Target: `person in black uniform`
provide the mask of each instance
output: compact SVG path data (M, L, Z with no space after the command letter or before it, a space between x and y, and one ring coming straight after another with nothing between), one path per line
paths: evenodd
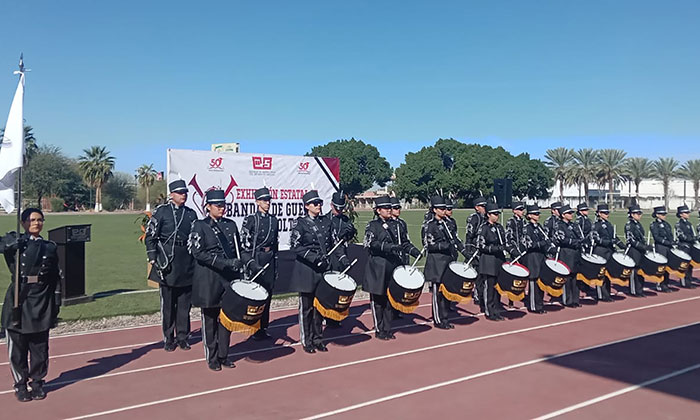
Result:
M436 195L431 198L431 207L434 213L434 218L422 226L422 238L424 247L427 252L426 262L424 272L426 282L431 282L432 300L432 310L434 325L441 329L450 329L455 327L448 321L449 302L439 290L443 275L449 264L457 259L457 251L464 251L463 246L460 250L460 241L454 236L445 216L446 210L446 204L444 198Z
M356 236L357 231L347 215L344 214L346 207L346 199L343 190L333 193L331 203L331 212L326 216L330 218L332 240L334 244L343 241L336 251L330 258L330 264L331 270L342 272L349 266L351 262L347 253L347 249L348 243ZM325 318L326 326L332 328L341 328L341 321Z
M479 258L476 243L476 238L481 228L486 222L486 208L487 200L480 196L473 200L475 212L470 215L466 222L466 234L464 244L466 248L465 258L468 260L472 259L472 265L477 268L479 264ZM483 306L481 302L481 292L483 289L483 280L480 274L477 277L473 295L474 303Z
M396 312L388 300L387 289L394 269L401 264L404 253L416 257L421 253L408 242L400 242L408 238L408 234L401 232L402 228L400 223L392 217L392 203L390 197L379 197L374 202L375 218L368 223L365 229L363 244L369 255L365 270L362 287L364 291L370 293L371 305L375 328L375 337L381 340L396 339L395 335L391 331L391 323Z
M555 246L560 248L559 256L561 261L565 263L570 269L571 273L564 284L562 298L564 306L569 307L580 307L579 298L579 290L576 277L580 255L581 244L583 239L580 235L580 231L578 226L573 221L574 210L568 205L563 205L560 209L561 219L554 228L552 240Z
M598 238L593 252L609 261L612 256L617 246L621 250L625 248L625 244L617 237L614 226L608 221L610 211L607 204L599 204L597 208L597 220L594 226L594 229ZM610 279L606 276L603 281L603 285L596 287L597 297L598 301L612 302L611 293L611 286Z
M579 237L581 238L581 253L590 253L592 252L597 240L597 234L593 228L593 225L589 217L589 208L586 202L577 204L576 218L575 222L578 228ZM578 281L577 286L593 299L597 300L596 290L584 282L582 281Z
M236 223L232 220L224 217L226 209L225 194L223 190L215 189L206 192L205 197L208 216L193 223L188 242L188 248L195 260L195 266L193 280L192 304L201 308L202 324L201 329L206 361L211 370L220 371L222 367L233 368L235 363L227 358L231 332L218 321L223 293L232 281L240 278L243 265L239 247L239 234Z
M396 221L398 234L397 233L398 243L403 246L401 252L400 250L399 258L402 265L406 265L410 264L410 256L417 257L421 252L414 246L410 240L407 224L405 220L400 217L401 213L401 205L399 199L392 196L391 201L392 207L391 216Z
M267 331L269 323L271 302L275 282L277 277L278 221L276 216L269 214L271 195L268 188L264 187L254 191L257 210L254 214L250 214L244 218L241 229L241 247L243 258L247 261L244 270L248 278L254 278L266 264L270 265L256 277L255 282L263 286L268 293L268 298L260 323L260 329L251 337L255 340L263 340L271 338Z
M689 208L685 205L677 207L677 213L678 221L675 226L679 249L683 250L690 255L691 249L699 238L695 233L692 225L689 220L690 212ZM697 287L693 283L693 268L690 264L683 278L680 279L681 287L693 289Z
M497 222L500 215L500 210L495 203L488 203L486 206L487 218L487 223L482 226L479 231L477 237L477 247L481 255L479 262L479 272L482 279L481 301L480 302L487 319L495 321L500 321L505 319L500 313L500 297L496 291L495 287L498 274L501 266L505 261L505 231L502 225Z
M184 350L190 350L187 340L190 334L190 314L194 260L187 250L187 242L193 222L197 219L196 212L185 205L188 191L185 181L177 180L169 183L170 197L169 202L158 206L153 213L147 225L145 241L148 259L152 267L148 278L159 283L161 303L162 325L165 351L174 351L177 346Z
M43 228L44 218L42 211L36 208L27 208L22 212L20 217L25 233L18 236L16 232L10 232L0 240L0 249L3 253L11 274L11 281L7 291L2 309L2 326L6 331L7 343L9 351L9 363L14 382L14 390L17 399L22 402L45 399L46 394L43 388L44 379L48 372L49 356L49 329L55 327L57 320L61 299L60 282L61 275L58 263L57 245L53 242L44 240L40 235ZM20 266L19 311L14 311L14 302L16 259L18 251ZM26 387L30 379L31 393Z
M554 246L550 239L545 235L543 228L539 225L540 209L536 204L527 206L527 221L521 239L521 249L526 253L523 259L523 264L529 269L529 276L528 295L526 298L526 305L529 312L533 313L542 314L546 313L543 304L544 293L537 284L542 266L544 265L547 254L553 252Z
M543 225L543 229L548 237L553 240L553 232L556 228L556 226L561 219L560 210L562 206L562 202L552 202L550 206L551 215L546 219Z
M627 243L630 247L628 254L634 260L636 265L632 272L630 279L629 294L636 297L646 297L643 290L644 284L644 278L636 272L645 253L652 250L652 246L645 244L645 234L644 229L640 222L642 215L642 211L638 205L632 205L628 211L628 221L625 226L625 234Z
M323 342L323 316L313 305L317 286L323 279L324 273L330 269L330 252L335 245L332 241L331 224L329 218L321 214L321 208L323 203L316 190L311 190L304 194L302 198L306 211L306 215L298 218L293 226L290 236L290 247L296 258L290 281L290 289L299 293L299 316L300 338L304 351L308 353L314 353L318 350L324 352L329 350Z
M523 216L525 208L525 203L516 201L512 203L513 216L506 222L505 233L506 231L506 249L513 259L520 257L524 251L522 247L525 224L525 220Z
M667 210L665 206L661 206L657 207L654 207L652 215L654 219L650 225L650 231L654 240L655 251L663 256L667 257L670 250L675 244L673 233L671 226L666 220L667 214ZM667 293L671 291L669 284L669 273L665 271L663 283L657 284L657 291Z

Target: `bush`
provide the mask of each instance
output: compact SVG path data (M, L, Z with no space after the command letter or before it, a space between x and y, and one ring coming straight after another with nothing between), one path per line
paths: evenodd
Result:
M65 211L65 207L64 205L65 203L63 199L58 197L55 197L50 199L50 204L52 213L53 212L60 212Z

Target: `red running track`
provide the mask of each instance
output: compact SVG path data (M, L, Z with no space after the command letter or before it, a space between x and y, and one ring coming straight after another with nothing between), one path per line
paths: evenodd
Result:
M192 351L163 352L158 326L52 338L47 400L20 404L14 398L5 347L0 360L0 384L1 418L159 418L211 416L215 418L407 418L446 417L573 418L600 416L647 418L695 418L700 405L700 291L682 290L676 293L651 295L645 299L625 298L612 303L589 304L577 309L562 309L554 304L547 315L531 315L515 309L509 313L510 321L493 323L459 310L454 331L431 328L429 296L424 296L416 313L395 322L398 339L387 342L374 339L367 302L356 302L340 330L326 330L330 352L309 355L299 349L295 309L274 312L271 331L275 342L255 342L234 334L230 353L238 367L213 373L207 369L197 333ZM473 313L476 307L470 303L463 308Z

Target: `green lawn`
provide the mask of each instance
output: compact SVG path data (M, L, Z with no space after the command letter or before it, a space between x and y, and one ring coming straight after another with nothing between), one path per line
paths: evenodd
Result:
M47 213L44 236L48 238L48 229L69 224L92 224L92 241L86 244L86 288L88 294L122 291L148 289L146 283L146 261L144 245L138 241L141 231L136 219L140 217L136 214L120 214L80 215L63 213L59 214ZM158 292L148 293L120 295L99 298L92 302L64 307L60 313L63 320L90 319L123 314L140 314L157 312L159 308ZM408 222L410 236L415 244L420 247L420 228L424 214L424 210L405 210L401 216ZM362 240L365 226L372 216L370 211L361 211L356 224L358 231L358 240ZM456 210L454 214L460 230L460 238L464 239L466 218L473 210ZM624 227L627 217L625 212L616 212L611 215L611 221L617 225L618 235L623 236ZM16 220L14 216L2 215L0 219L0 233L15 229ZM0 269L0 287L4 292L9 282L9 272L6 267ZM652 218L649 214L644 214L643 224L647 230ZM673 225L677 220L674 214L669 214L668 221ZM692 218L694 226L698 223L695 213ZM548 211L544 209L542 221L548 216ZM506 212L505 217L510 217L510 212Z

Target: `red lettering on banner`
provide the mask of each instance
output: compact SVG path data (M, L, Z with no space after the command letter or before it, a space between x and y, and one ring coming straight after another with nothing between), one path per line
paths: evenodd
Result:
M253 165L253 169L258 170L271 170L272 168L272 157L267 157L253 156L252 159Z

